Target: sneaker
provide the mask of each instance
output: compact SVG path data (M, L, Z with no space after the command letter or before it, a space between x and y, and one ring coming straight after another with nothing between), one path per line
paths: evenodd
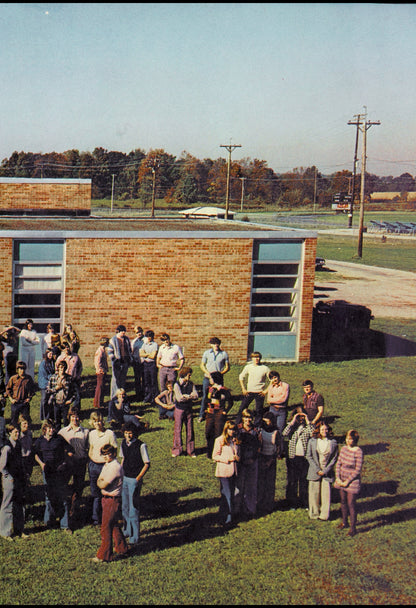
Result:
M20 538L25 539L29 538L29 536L27 534L23 533L21 533Z
M196 458L196 455L195 454L191 454L191 458Z
M204 418L200 417L199 416L198 421L199 423L203 422Z
M104 563L104 560L101 559L97 557L95 557L91 559L92 562L97 563Z
M180 455L176 454L172 454L172 456L171 454L172 458L174 458Z

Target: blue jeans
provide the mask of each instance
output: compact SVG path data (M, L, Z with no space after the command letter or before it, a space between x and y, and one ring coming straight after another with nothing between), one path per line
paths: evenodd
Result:
M220 477L221 491L221 496L219 512L221 523L230 523L232 519L234 508L234 499L236 484L236 476L234 475L231 477Z
M280 451L282 455L284 450L283 430L286 426L287 412L287 408L277 409L271 405L269 409L270 413L274 415L276 423L277 428L279 432L279 437Z
M66 478L63 479L59 473L51 474L47 479L43 471L43 479L46 486L44 520L45 525L50 525L57 516L60 520L60 529L69 529L69 511L68 486Z
M90 460L88 464L89 477L90 481L90 491L92 499L92 520L94 524L99 524L101 521L102 511L101 500L102 496L100 488L98 488L97 483L98 478L105 463L96 463Z
M200 408L199 417L203 419L205 418L205 412L207 401L208 389L210 385L210 379L206 377L203 378L202 389L202 396Z
M140 494L142 485L141 481L137 482L136 478L124 477L123 479L122 494L122 514L125 521L125 527L123 530L124 537L129 537L130 544L134 544L139 541L140 533L140 514L138 501Z

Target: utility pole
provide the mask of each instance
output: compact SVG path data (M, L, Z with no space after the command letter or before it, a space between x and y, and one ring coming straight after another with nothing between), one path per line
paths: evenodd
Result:
M313 208L313 213L315 213L316 205L317 186L317 169L315 166L314 183L314 189Z
M230 188L230 182L231 160L231 154L234 149L243 146L239 145L232 145L231 143L228 145L220 145L220 147L226 148L228 152L227 178L226 189L226 202L225 215L225 219L228 219L229 204Z
M366 161L367 138L366 135L368 129L373 125L379 125L381 121L367 121L365 114L364 124L362 129L363 135L362 161L361 174L360 206L359 227L357 257L362 259L363 239L364 208L365 190L365 183Z
M361 122L361 115L360 114L353 116L358 120L354 121L350 121L347 123L357 126L355 143L354 162L353 166L352 187L352 194L349 206L348 215L348 228L352 228L353 213L353 209L355 193L356 172L357 162L357 153L358 149L359 133Z
M153 163L151 169L153 175L152 182L152 202L151 213L151 217L154 218L155 210L155 202L156 180L156 169L157 169L159 165L159 161L158 157L153 158Z
M241 204L240 209L241 213L243 211L244 193L245 188L244 187L244 183L246 178L244 177L240 177L241 183Z
M112 186L111 203L111 214L113 213L113 209L114 195L114 184L115 174L112 174Z

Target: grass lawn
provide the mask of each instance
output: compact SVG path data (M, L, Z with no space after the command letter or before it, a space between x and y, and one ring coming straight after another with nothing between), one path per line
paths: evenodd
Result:
M380 239L365 235L363 241L363 251L362 258L359 259L355 257L357 253L357 237L342 236L327 234L319 234L317 244L317 255L329 259L341 261L346 261L355 263L415 272L416 268L415 262L416 258L416 236L414 241L409 239L398 242L400 239L392 239L387 236L387 241L383 243Z
M43 494L39 467L35 467L30 490L32 501L27 510L29 539L9 543L0 539L1 577L0 603L5 604L362 604L413 604L416 600L415 562L416 558L416 493L414 479L416 428L416 412L413 406L416 388L415 357L314 364L282 364L278 367L283 379L291 384L291 405L300 402L302 394L301 382L309 377L325 398L325 414L333 420L333 427L340 444L349 428L357 428L365 455L362 492L359 498L358 533L352 540L336 528L340 515L339 499L334 491L330 522L310 521L305 510L287 511L281 509L285 493L285 462L278 461L275 510L271 515L242 523L225 534L218 525L219 483L214 477L215 465L205 455L204 425L195 421L197 459L170 456L173 434L173 423L158 420L157 412L150 407L145 413L151 429L142 436L149 449L151 467L145 479L142 494L141 544L129 558L109 564L97 565L91 562L100 542L99 530L86 523L72 535L43 528ZM377 329L416 339L416 324L379 319ZM85 427L92 405L93 369L85 367L86 398L81 402ZM234 395L239 395L238 375L242 366L233 366L225 378ZM39 434L39 395L31 402L35 437ZM202 383L202 372L194 365L194 382ZM85 511L89 490L84 489ZM239 404L238 399L231 413L235 415ZM132 376L127 390L132 391Z

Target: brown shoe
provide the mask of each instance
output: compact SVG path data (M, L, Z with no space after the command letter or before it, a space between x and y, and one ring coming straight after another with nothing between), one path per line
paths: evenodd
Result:
M347 526L341 522L341 523L337 525L337 529L345 529Z
M356 531L354 530L352 530L350 529L347 534L347 536L352 537L354 537L356 535Z

